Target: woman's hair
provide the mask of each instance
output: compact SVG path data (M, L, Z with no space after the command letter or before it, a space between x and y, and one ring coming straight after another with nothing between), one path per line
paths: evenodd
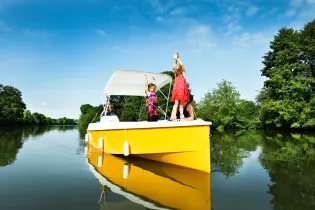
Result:
M190 92L189 95L190 99L188 103L191 103L193 100L193 96Z
M114 108L114 106L111 100L109 100L105 107L109 107Z

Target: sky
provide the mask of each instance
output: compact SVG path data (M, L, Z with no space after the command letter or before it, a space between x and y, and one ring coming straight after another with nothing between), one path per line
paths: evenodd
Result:
M237 89L243 99L254 100L265 80L260 71L263 67L262 58L269 49L269 43L282 27L301 29L308 22L315 18L315 0L181 0L67 0L0 0L0 84L13 86L21 90L23 100L31 112L38 112L54 118L62 117L79 118L81 104L90 104L95 106L101 104L101 94L113 72L118 69L126 69L159 72L172 69L174 52L178 51L187 72L187 79L196 101L200 101L206 92L213 90L222 79L230 81Z

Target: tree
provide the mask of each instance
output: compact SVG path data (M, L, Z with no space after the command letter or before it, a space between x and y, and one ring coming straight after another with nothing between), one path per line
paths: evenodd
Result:
M24 116L23 119L24 124L29 125L33 124L35 122L34 119L34 118L29 110L27 110L24 112Z
M243 129L245 128L249 129L253 129L260 128L261 126L259 119L259 115L260 107L252 101L249 101L241 99L239 104L237 106L237 110L238 110L237 114L237 118L235 123L238 125L236 126Z
M96 119L99 119L99 116L102 110L102 105L95 107L94 107L89 104L83 104L85 105L81 105L80 110L81 110L81 114L78 123L78 125L84 129L87 128L88 124L92 122L95 122ZM63 124L63 119L58 119L59 121L57 122Z
M138 96L128 96L127 98L126 96L125 102L123 106L123 110L121 112L120 118L119 116L120 121L141 121L146 120L146 106L145 108L146 101L144 97Z
M23 118L24 111L26 108L26 106L22 99L22 95L20 91L17 89L11 86L4 86L0 83L0 125L3 124L13 124L21 122Z
M315 81L315 44L315 20L306 25L301 31L296 31L292 29L282 28L270 43L271 50L263 57L264 68L260 71L267 79L261 92L257 98L261 106L260 119L265 128L315 128L315 97L314 93Z
M240 102L240 95L234 86L232 86L231 82L224 80L221 81L223 82L217 83L218 88L207 92L198 105L198 111L197 115L201 117L205 120L213 122L213 126L219 128L217 129L223 130L226 128L234 128L235 126L234 122L236 121L237 117L237 113L238 109L237 106Z

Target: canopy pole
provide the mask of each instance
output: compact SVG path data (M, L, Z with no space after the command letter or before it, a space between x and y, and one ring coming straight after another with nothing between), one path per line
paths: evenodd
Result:
M105 110L105 117L109 106L110 99L110 95L108 95L107 98L107 102Z
M166 119L166 118L168 106L169 99L170 93L172 82L170 82L169 91L168 95L166 108L165 115L165 121Z
M168 99L165 95L161 90L162 89L157 90L160 91L165 98L167 101Z
M157 107L149 101L150 100L146 98L146 102L147 101L153 106L163 113L164 113L165 117L166 115L167 114L163 111L165 110L163 110L159 107Z

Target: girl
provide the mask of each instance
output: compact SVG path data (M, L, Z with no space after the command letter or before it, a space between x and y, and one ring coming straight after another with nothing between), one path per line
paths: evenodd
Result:
M158 121L158 116L157 112L158 108L158 103L157 96L155 92L156 90L156 85L154 76L153 78L153 83L148 84L147 75L145 75L145 83L146 101L146 110L148 118L148 122Z
M175 61L174 64L173 70L175 74L175 80L173 89L172 94L172 102L175 102L172 112L171 116L171 120L175 121L176 119L176 113L179 105L180 119L180 120L184 120L184 116L183 111L184 107L189 100L189 94L188 87L186 81L186 71L183 65L178 58L179 58L179 54L177 51L174 56Z

